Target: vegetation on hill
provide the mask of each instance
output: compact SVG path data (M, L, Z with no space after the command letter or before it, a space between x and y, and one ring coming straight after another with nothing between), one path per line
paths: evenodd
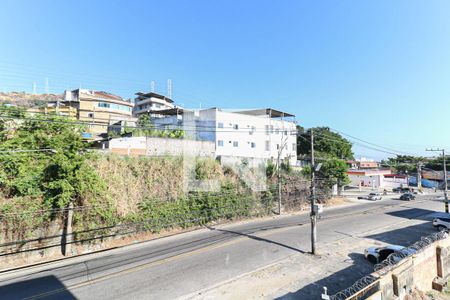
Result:
M62 100L62 95L54 94L30 94L23 92L0 92L0 104L8 104L20 107L28 108L35 107L45 106L48 102L53 101L57 101L58 99Z
M155 232L174 227L187 227L206 223L214 220L269 213L272 208L272 195L264 192L253 192L232 169L223 167L215 159L199 158L195 163L195 180L214 180L218 182L219 189L212 192L186 192L183 185L183 162L181 157L125 157L99 154L88 149L90 145L82 141L81 134L83 128L60 117L52 115L28 117L24 111L2 107L4 118L0 119L0 213L0 228L3 228L4 234L0 241L11 241L39 236L40 230L53 222L63 222L68 205L73 203L74 209L73 230L76 241L123 233L123 228L128 233L135 231L148 230Z

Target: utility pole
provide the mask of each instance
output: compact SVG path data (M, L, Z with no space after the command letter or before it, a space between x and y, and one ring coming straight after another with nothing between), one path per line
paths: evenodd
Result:
M315 168L314 145L314 135L312 127L311 129L311 211L310 215L311 221L311 252L314 256L316 253L316 245L317 235L316 224L317 220L316 211L316 200L315 177Z
M448 213L449 213L448 199L448 188L447 177L446 162L446 158L445 149L426 149L426 151L438 152L442 152L443 159L444 185L444 190L445 208L445 212Z
M48 94L49 94L49 81L47 77L45 80L45 93Z
M154 93L155 91L155 81L151 81L151 92Z
M280 170L281 172L280 159L280 155L278 152L277 163L277 177L278 195L278 214L281 215L281 181L281 177Z
M63 242L62 240L63 248L63 255L66 256L70 256L72 252L73 234L72 230L73 214L73 210L74 206L72 201L70 201L66 211L64 212L67 219L65 221L63 232Z
M417 186L419 191L422 191L422 178L421 174L422 162L418 162L417 165Z
M284 129L283 127L283 130L281 134L281 139L277 154L277 175L278 195L278 214L281 215L281 210L282 194L282 190L281 183L282 185L281 174L281 158L282 152L286 146L287 140L288 137L286 135L286 141L283 141Z

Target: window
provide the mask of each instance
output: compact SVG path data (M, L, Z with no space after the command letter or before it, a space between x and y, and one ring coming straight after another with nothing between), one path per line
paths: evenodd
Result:
M274 126L272 125L270 125L270 133L274 133Z
M379 251L379 260L380 262L386 259L390 254L394 253L394 250L390 249L383 249Z
M269 125L265 125L265 131L266 135L269 135Z
M255 142L251 142L251 148L256 148L256 143Z
M218 146L222 147L223 145L224 147L224 143L223 140L218 140Z
M223 122L219 122L218 124L218 128L224 128L224 123Z
M112 103L99 102L98 105L98 107L104 108L108 108L118 110L129 112L131 112L131 107L129 107L125 105L116 104Z
M276 128L275 133L275 134L279 134L280 132L279 128Z
M239 128L238 124L234 124L233 127L233 129L238 130Z
M286 136L288 135L288 131L286 129L284 132L285 137Z
M251 129L249 133L250 135L254 135L252 134L256 131L256 127L255 126L251 126Z
M265 141L265 151L270 151L270 141Z
M276 146L277 150L281 147L280 146L278 143Z
M94 113L88 113L88 117L90 118L94 118Z
M292 146L292 150L296 151L297 146L296 143L293 143Z
M111 107L110 106L110 104L108 103L100 102L99 104L98 102L98 107L107 108Z
M233 147L238 147L238 141L234 141L233 143Z

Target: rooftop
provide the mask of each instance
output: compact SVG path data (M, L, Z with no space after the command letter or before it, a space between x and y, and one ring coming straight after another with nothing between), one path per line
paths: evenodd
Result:
M146 93L142 92L138 92L134 94L138 96L138 98L150 98L152 97L164 100L170 103L171 103L175 102L171 99L163 95L156 93L152 92Z
M237 111L230 110L229 112L235 113L244 114L255 116L268 116L272 118L295 117L295 115L276 110L274 109L268 108L266 109L259 109L241 110ZM176 108L161 110L151 110L148 112L161 115L177 115L182 114L185 112L190 112L195 111L195 109L189 110L191 109L185 109L177 107ZM205 109L200 110L206 110L217 109L219 108L209 108ZM226 111L228 110L223 110Z
M149 110L148 113L151 114L166 115L170 116L171 115L179 115L184 113L185 112L189 112L192 110L189 110L181 108L176 107L176 108L167 109L159 110Z
M295 115L285 112L281 111L271 108L264 108L260 109L252 109L236 111L233 112L243 114L250 115L259 116L263 115L268 116L271 118L278 118L291 117L295 117Z
M73 94L73 92L77 92L80 96L83 95L90 97L93 97L106 100L112 100L128 102L129 104L130 100L128 99L124 99L121 97L108 92L103 91L99 91L84 89L77 89L72 91Z

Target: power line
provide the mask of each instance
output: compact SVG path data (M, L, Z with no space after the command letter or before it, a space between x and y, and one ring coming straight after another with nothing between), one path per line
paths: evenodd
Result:
M0 153L21 153L38 152L46 152L57 153L57 150L48 148L44 148L42 149L23 149L5 150L0 150Z
M324 134L316 133L315 132L315 136L317 136L321 139L329 140L334 142L347 145L347 143L348 143L360 146L364 148L388 154L396 155L397 156L401 154L397 153L380 149L374 147L368 146L364 144L352 141L344 141L332 138ZM300 135L297 135L300 137L309 142L310 141Z
M252 128L243 128L226 130L222 128L218 128L211 126L206 126L200 125L196 126L178 125L170 125L136 126L117 124L108 124L96 122L94 117L93 121L69 121L71 122L51 119L44 119L25 117L12 116L0 114L0 118L21 120L25 120L41 122L45 122L65 124L87 126L87 127L94 126L116 128L150 130L179 130L187 132L196 133L219 132L248 133L252 132L257 133L267 133L267 129L258 129L252 130ZM399 156L399 153L388 151L353 141L349 144L355 144L367 149L388 154ZM320 138L343 144L347 144L347 142L329 137L323 134L315 134ZM298 133L296 129L295 130L283 129L279 128L280 134L286 133L291 135ZM53 116L71 119L69 118L71 117L54 115L53 114L49 116ZM131 122L128 120L117 120L117 122ZM272 129L268 132L273 135ZM305 138L298 134L297 137ZM112 121L109 118L108 121Z
M250 128L227 129L214 127L215 126L206 126L200 125L196 126L186 125L162 125L140 126L136 126L117 124L109 124L94 122L97 120L104 120L113 121L110 119L105 119L95 118L91 121L69 121L50 119L35 118L23 116L13 116L2 114L2 110L0 108L0 118L6 119L23 120L64 124L91 126L98 126L116 128L134 129L151 130L172 130L176 129L189 132L225 132L248 133L252 132L261 133L266 133L266 129L253 130ZM52 117L72 119L71 117L52 114L39 113L39 114ZM298 132L295 130L284 129L279 131L280 136L285 132L289 134ZM133 122L129 120L117 120L117 122ZM3 110L4 114L8 110ZM158 126L162 127L164 128L158 128Z
M379 145L369 142L359 138L353 136L345 133L341 131L331 128L329 129L331 129L338 133L343 135L354 139L367 144L380 148L390 151L398 153L401 153L408 154L407 152L399 151L394 149Z

